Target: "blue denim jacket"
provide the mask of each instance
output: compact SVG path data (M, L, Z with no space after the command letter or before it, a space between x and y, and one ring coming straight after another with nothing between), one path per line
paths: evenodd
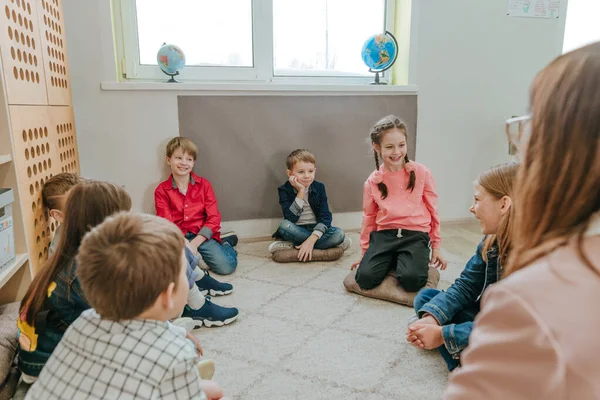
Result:
M67 328L78 318L81 313L91 307L85 297L79 281L76 275L77 265L74 259L71 264L59 271L54 281L56 285L46 301L44 311L48 312L46 318L37 318L34 325L35 332L37 336L37 348L33 351L28 351L19 347L19 368L23 373L33 376L38 376L41 370L59 342ZM24 334L19 331L19 335Z
M331 226L332 220L332 215L328 205L328 201L324 184L318 181L314 181L309 187L308 202L316 217L317 223L314 229L326 233ZM298 221L302 210L295 204L295 199L298 191L288 181L278 188L279 200L283 213L285 219L293 223ZM278 237L277 231L272 237Z
M456 355L468 346L469 336L472 330L473 322L452 323L453 318L460 312L466 312L472 314L473 319L479 311L481 297L488 286L496 282L501 278L502 268L499 262L498 248L494 244L487 253L487 264L481 256L483 244L483 240L478 246L476 253L469 260L460 276L447 290L440 293L418 310L419 318L426 313L431 314L439 323L442 327L442 333L448 353Z

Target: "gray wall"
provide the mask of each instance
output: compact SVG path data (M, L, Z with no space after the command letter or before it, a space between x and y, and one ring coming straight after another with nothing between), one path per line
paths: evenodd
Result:
M195 172L211 181L217 196L224 221L282 217L277 195L277 187L287 179L285 161L288 154L296 148L306 148L315 154L317 161L317 180L326 183L330 207L333 212L345 212L360 211L362 207L362 185L374 168L371 146L365 142L371 127L382 116L392 113L405 120L409 128L409 157L414 160L416 137L417 95L302 96L178 96L178 108L180 135L191 138L200 148Z

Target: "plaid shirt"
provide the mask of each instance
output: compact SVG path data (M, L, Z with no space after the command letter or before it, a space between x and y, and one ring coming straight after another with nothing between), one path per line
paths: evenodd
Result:
M167 322L151 320L139 320L113 321L103 320L92 308L83 313L68 329L43 369L38 379L28 392L25 399L120 399L206 399L200 385L200 377L196 365L199 361L194 344L184 336L186 331Z

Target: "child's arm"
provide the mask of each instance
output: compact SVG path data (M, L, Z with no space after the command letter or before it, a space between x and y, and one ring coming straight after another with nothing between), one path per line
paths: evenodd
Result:
M378 210L378 206L371 191L371 186L369 181L366 181L363 189L363 212L362 227L360 237L360 243L363 256L369 245L370 233L376 229L376 218Z
M284 218L285 219L295 224L299 219L302 210L299 205L295 202L296 196L292 196L282 187L278 187L279 202L283 212Z
M174 365L165 373L158 389L159 393L159 398L172 399L193 399L198 400L206 398L201 385L201 380L199 372L196 366L198 358L191 358Z
M435 182L431 171L427 169L426 171L423 198L425 204L431 215L431 225L429 234L432 248L435 249L439 249L441 245L440 226L440 220L438 208L438 196L436 190Z
M172 215L169 198L164 189L160 185L155 191L154 195L156 215L160 217L164 218L174 223L174 219Z
M211 183L204 179L205 204L206 220L204 226L200 228L199 235L204 237L208 240L212 238L215 233L220 231L221 214L218 209L218 205L216 197L213 189Z
M314 213L315 211L317 223L314 230L321 232L321 234L325 234L331 226L332 222L332 215L329 208L328 204L328 200L326 192L325 185L322 185L322 192L320 200L320 206L318 210L313 210Z

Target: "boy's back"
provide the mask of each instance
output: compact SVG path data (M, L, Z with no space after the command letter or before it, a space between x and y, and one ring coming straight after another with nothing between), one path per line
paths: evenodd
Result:
M28 392L26 399L41 399L43 394L43 399L100 399L205 399L204 395L199 383L200 377L194 365L199 361L193 343L186 339L186 331L167 322L151 320L130 320L118 321L102 320L95 310L91 309L84 312L69 328L44 368L37 382ZM195 380L199 384L190 384L190 370L195 376Z

